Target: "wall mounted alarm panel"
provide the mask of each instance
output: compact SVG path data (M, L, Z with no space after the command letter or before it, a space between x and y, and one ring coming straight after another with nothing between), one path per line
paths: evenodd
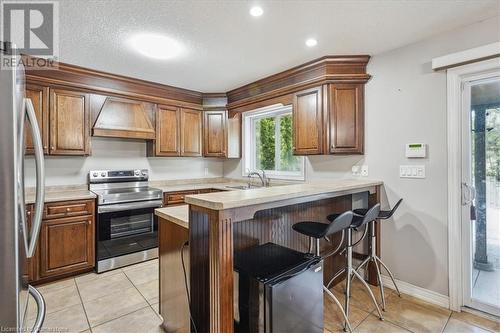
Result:
M409 143L407 144L406 145L406 154L405 154L407 158L425 158L426 156L427 149L426 148L426 144L420 143Z

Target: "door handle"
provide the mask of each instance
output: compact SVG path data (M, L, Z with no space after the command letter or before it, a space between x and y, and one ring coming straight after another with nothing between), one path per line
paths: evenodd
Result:
M29 294L34 298L37 305L38 310L36 319L33 327L31 331L33 333L39 333L42 327L45 318L46 308L45 302L43 297L39 291L35 288L29 284L28 288Z
M33 217L33 223L29 239L27 233L26 222L24 218L24 233L27 259L33 257L41 227L45 197L44 166L43 147L39 128L31 99L27 98L25 99L26 105L26 114L32 130L33 143L35 155L36 173L36 188L35 207ZM24 195L22 199L24 206Z
M469 185L465 182L462 182L462 205L464 206L472 204L476 197L476 192L474 187Z

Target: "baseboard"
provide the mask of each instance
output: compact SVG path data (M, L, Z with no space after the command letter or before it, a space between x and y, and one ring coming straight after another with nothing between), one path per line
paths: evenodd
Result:
M395 279L401 293L409 295L427 302L449 309L449 297L433 291L419 287L403 281ZM387 287L391 289L395 289L392 281L389 276L382 275L382 281L385 287Z

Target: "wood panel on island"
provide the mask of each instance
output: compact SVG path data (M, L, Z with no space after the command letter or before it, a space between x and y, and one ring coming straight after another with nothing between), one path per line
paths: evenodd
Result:
M53 202L45 204L39 241L34 257L27 261L28 281L35 284L47 282L93 270L95 263L95 205L94 200L76 200L74 201ZM33 205L27 205L28 228L31 228L31 217L33 213Z

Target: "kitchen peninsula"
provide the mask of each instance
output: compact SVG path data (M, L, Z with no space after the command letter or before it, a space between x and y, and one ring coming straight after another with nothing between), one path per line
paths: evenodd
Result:
M308 239L292 230L292 224L306 220L325 222L328 214L344 212L353 208L353 195L361 196L366 195L365 204L372 205L380 201L381 181L356 179L341 179L318 183L306 183L283 186L221 192L215 195L211 193L185 196L185 201L189 206L159 209L156 213L160 220L160 235L164 229L166 237L160 236L160 275L168 265L172 265L171 260L179 262L179 241L168 237L168 228L174 230L187 229L183 234L189 241L189 278L192 317L198 332L233 332L233 303L234 291L233 277L234 253L261 244L270 242L303 252L308 252ZM179 294L178 283L168 283L160 276L160 311L165 321L163 326L168 332L170 327L182 327L182 323L175 323L176 317L169 313L170 307L163 306L163 295ZM344 264L342 255L328 257L324 264L324 280L330 279ZM339 242L340 234L330 242L321 241L322 252ZM164 256L162 248L171 248L169 254ZM375 284L374 274L368 274L371 283ZM380 236L378 227L376 237ZM164 288L173 288L170 292ZM177 254L173 255L175 248Z

